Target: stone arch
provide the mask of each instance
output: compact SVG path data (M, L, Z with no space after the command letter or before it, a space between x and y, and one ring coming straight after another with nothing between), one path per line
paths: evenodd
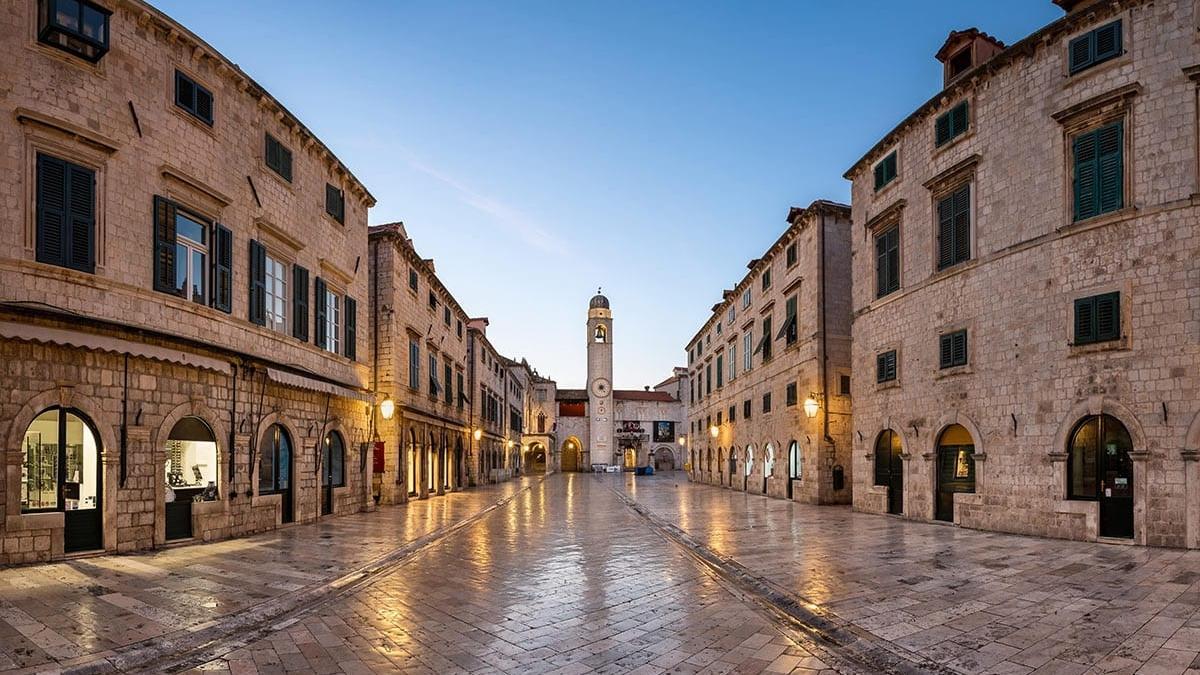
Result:
M149 451L154 468L154 531L153 538L156 546L167 542L165 522L166 479L163 468L165 461L165 445L175 425L184 418L193 417L205 423L213 433L216 447L218 486L218 499L222 511L229 512L228 490L232 488L228 474L229 447L228 443L229 435L220 413L210 408L203 399L195 398L178 405L166 414L157 428L149 434Z
M1115 399L1101 396L1093 396L1078 402L1070 408L1060 423L1055 435L1054 442L1049 451L1052 456L1066 453L1070 436L1080 419L1087 416L1106 414L1118 419L1127 428L1136 451L1145 452L1149 451L1149 443L1136 414L1129 408ZM1200 437L1200 413L1188 429L1188 439L1194 438L1193 431Z
M654 467L656 471L660 471L660 467L670 466L669 470L673 471L679 468L679 459L674 450L669 446L665 445L661 445L654 448Z
M294 421L283 411L277 409L264 416L254 431L251 441L255 448L254 460L250 467L250 477L252 494L258 497L259 474L259 467L265 432L277 424L287 432L293 444L292 453L292 466L293 487L292 491L293 513L299 514L297 507L301 487L296 477L303 474L299 466L308 437L300 434Z
M930 435L927 452L936 454L939 440L945 430L954 425L963 426L971 436L974 443L976 458L985 453L984 438L978 426L968 416L957 411L953 411L941 417L932 428L934 432ZM902 446L906 453L908 451L904 435L900 433Z

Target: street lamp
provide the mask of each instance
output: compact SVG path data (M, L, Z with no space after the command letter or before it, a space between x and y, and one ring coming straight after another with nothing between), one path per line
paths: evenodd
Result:
M681 446L685 446L685 448L687 444L687 440L686 437L682 436L681 435L678 439L678 444Z
M711 437L715 439L719 436L719 428L715 425L711 425L709 431Z
M395 409L395 401L389 396L384 399L380 404L380 413L384 420L390 420L394 417Z
M473 437L475 441L481 440L482 436L482 429L476 428L473 432Z
M810 419L815 417L820 407L819 402L815 399L815 394L811 394L803 403L803 408L806 415Z

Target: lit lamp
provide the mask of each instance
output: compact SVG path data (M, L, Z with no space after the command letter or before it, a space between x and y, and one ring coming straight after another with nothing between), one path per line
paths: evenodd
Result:
M719 434L719 429L716 425L712 425L709 430L711 438L717 438Z
M678 444L681 446L685 446L687 445L687 441L686 437L682 436L681 435L678 439Z
M803 408L805 413L808 418L814 418L819 410L820 405L813 394L812 394L803 402Z
M390 397L386 397L380 404L380 413L384 420L390 420L394 417L395 409L395 401Z
M482 437L482 429L476 428L473 432L473 437L475 441L479 441Z

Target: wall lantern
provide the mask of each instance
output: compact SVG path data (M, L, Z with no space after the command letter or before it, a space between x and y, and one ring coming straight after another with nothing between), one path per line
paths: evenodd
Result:
M482 429L476 428L473 432L473 437L475 441L479 441L482 437Z
M717 438L719 434L719 429L715 424L709 428L711 438Z
M395 411L395 401L390 397L386 397L380 404L380 413L384 420L389 420L393 419Z
M803 402L803 408L806 415L810 419L815 417L820 407L819 403L816 399L814 394L812 394Z
M687 444L687 438L681 435L678 439L678 444L681 446L686 446Z

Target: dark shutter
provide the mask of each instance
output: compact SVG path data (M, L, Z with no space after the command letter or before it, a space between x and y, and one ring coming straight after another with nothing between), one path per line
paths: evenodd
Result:
M894 227L876 237L876 257L877 297L882 297L899 289L898 227Z
M877 382L884 382L891 381L896 379L896 350L892 350L877 355Z
M327 184L326 193L326 209L327 213L339 222L344 224L344 192L331 184Z
M308 270L298 265L293 265L292 311L293 329L293 336L303 341L308 341L308 283L309 277Z
M356 301L348 296L344 297L344 337L343 352L346 357L356 361ZM449 375L446 376L449 384Z
M1095 324L1095 303L1094 298L1083 298L1075 300L1074 307L1074 343L1079 344L1086 344L1096 341Z
M953 240L954 230L954 202L952 195L938 201L938 220L939 224L938 251L938 268L943 269L953 265L954 244Z
M1121 337L1120 324L1120 293L1110 293L1095 297L1096 335L1097 341L1117 340Z
M881 162L874 167L874 189L879 190L886 183L884 162Z
M175 204L160 196L154 196L154 290L181 296L187 289L177 289L175 284L176 270L176 251Z
M181 107L191 111L195 109L195 87L194 83L180 72L176 70L176 104Z
M950 114L951 130L952 136L957 136L967 131L969 123L969 103L965 100L951 110Z
M66 266L81 271L90 273L94 272L95 247L95 175L93 171L71 163L66 163L68 180L68 198L67 249Z
M208 90L196 84L195 111L198 117L211 126L213 122L213 96Z
M954 249L955 263L963 262L970 259L971 255L970 246L971 239L970 234L970 186L968 183L953 194L954 204Z
M1073 74L1086 68L1092 64L1092 32L1078 37L1070 41L1068 49L1069 61L1069 72Z
M1123 208L1123 122L1118 122L1101 128L1097 132L1099 191L1098 208L1099 213L1106 213Z
M227 313L231 313L232 297L232 272L233 240L232 233L229 229L218 223L214 225L214 234L210 252L210 256L212 263L212 292L211 303L213 307Z
M952 137L950 115L949 113L945 113L936 118L935 127L935 142L938 147L948 142Z
M313 304L314 309L313 313L315 318L314 325L314 341L317 346L321 348L326 348L327 340L326 311L326 285L321 277L316 277L314 284Z
M1098 213L1097 195L1098 171L1098 157L1097 134L1093 132L1077 135L1073 144L1074 168L1074 220L1078 221L1093 217Z
M940 336L939 353L939 362L940 368L946 368L953 365L953 334L945 334Z
M280 150L281 160L281 174L288 182L292 182L292 154L290 150L285 147L281 146Z
M249 247L249 320L253 323L261 326L265 325L265 247L256 240L251 240Z
M36 259L40 262L62 266L66 264L67 240L66 230L67 214L67 163L57 158L39 154L37 158L37 224Z
M1093 30L1094 39L1093 56L1094 63L1098 63L1119 56L1122 52L1122 25L1120 21L1116 21Z
M940 335L939 356L940 368L964 365L967 363L967 333L964 329L953 333Z

